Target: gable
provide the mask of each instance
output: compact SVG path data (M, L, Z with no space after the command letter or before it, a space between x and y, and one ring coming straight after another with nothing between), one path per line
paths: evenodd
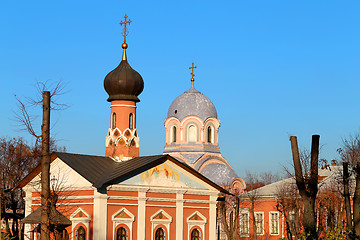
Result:
M125 180L117 182L116 184L127 185L135 185L152 186L175 187L190 188L199 189L218 190L190 172L180 167L169 160L166 160L165 162L146 170L138 172L131 177Z
M50 184L57 188L59 188L55 190L60 190L63 188L76 188L91 187L92 184L73 169L70 167L59 158L58 157L52 161L50 165L50 179L54 179ZM25 187L32 187L36 190L40 190L40 185L41 173L40 171ZM38 187L39 189L35 189Z

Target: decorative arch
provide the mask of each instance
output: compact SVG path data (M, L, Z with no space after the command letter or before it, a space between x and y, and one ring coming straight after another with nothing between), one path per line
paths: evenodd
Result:
M115 240L128 240L129 238L129 233L128 229L124 226L121 226L117 227L117 228L114 233Z
M86 232L86 240L89 240L89 225L91 218L91 217L85 210L80 207L78 209L73 212L70 216L70 220L72 223L72 233L74 233L72 239L77 240L77 230L80 226L84 227L84 228Z
M170 224L172 221L172 217L166 212L162 209L161 209L151 216L150 220L152 224L151 233L151 240L155 240L155 234L157 229L159 228L163 228L164 230L165 236L166 238L164 239L168 239L167 236L170 236Z
M133 225L135 218L135 216L129 211L125 208L121 208L121 209L112 215L113 227L113 240L117 240L116 237L117 232L120 227L124 227L128 232L128 240L132 240L132 233Z
M201 232L197 227L193 227L190 232L190 240L201 240L202 238Z
M192 232L196 229L198 230L200 234L199 239L203 240L205 239L201 236L204 236L205 229L205 225L207 222L207 218L198 211L195 211L194 213L190 215L187 219L188 229L188 239L190 239L192 240L191 236Z

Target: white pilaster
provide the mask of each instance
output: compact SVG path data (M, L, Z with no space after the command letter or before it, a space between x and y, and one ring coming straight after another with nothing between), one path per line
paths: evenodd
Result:
M29 215L31 213L32 199L32 191L31 193L30 189L25 189L24 187L25 196L24 201L25 199L25 217ZM31 235L31 225L29 224L25 224L24 232L25 238L26 239L30 239Z
M106 232L107 234L107 193L102 193L95 189L94 192L94 203L93 210L94 214L93 219L93 239L107 239Z
M210 199L209 220L209 240L216 240L216 206L217 200L216 202L218 195L217 197L217 193L215 194L210 195Z
M146 194L147 190L141 189L140 189L138 193L139 194L138 199L138 218L137 235L137 239L140 240L145 240L145 234L146 226L145 228L146 212Z
M183 196L183 192L176 194L176 240L183 240L183 209L184 203Z

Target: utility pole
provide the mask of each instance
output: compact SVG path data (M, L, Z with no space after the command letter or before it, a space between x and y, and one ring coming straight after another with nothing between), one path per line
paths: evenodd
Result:
M42 131L42 154L41 169L42 167L41 176L41 240L50 240L50 203L49 199L50 193L50 147L49 149L50 141L50 91L43 91L43 114L42 127L41 125Z

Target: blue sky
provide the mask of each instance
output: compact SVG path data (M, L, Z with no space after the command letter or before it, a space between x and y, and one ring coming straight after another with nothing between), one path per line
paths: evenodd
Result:
M52 133L69 152L102 155L105 151L105 137L109 123L110 108L103 86L103 80L107 73L117 66L121 59L121 46L122 40L120 22L126 12L132 21L128 38L128 60L131 66L141 74L146 87L140 97L137 116L141 155L158 154L162 153L165 140L164 120L171 102L191 86L189 66L195 61L195 87L212 100L216 107L221 121L220 134L220 146L222 154L228 160L239 175L244 176L245 171L280 171L291 159L289 135L298 135L300 146L310 148L311 134L321 134L321 157L329 160L337 158L336 149L341 146L342 138L359 131L360 119L359 103L360 55L360 1L354 1L184 1L72 1L18 1L2 0L0 4L0 83L0 136L23 136L33 141L25 132L19 132L13 120L16 107L15 93L18 97L35 96L35 81L61 80L67 84L67 93L58 100L71 105L68 110L52 113Z

